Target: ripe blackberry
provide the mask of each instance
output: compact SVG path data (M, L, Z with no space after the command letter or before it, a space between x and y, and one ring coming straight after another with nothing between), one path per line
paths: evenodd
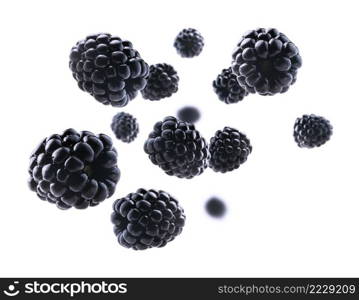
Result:
M233 73L231 68L223 69L221 75L220 73L217 77L213 82L213 87L215 92L220 100L228 104L236 103L242 100L249 93L241 86L240 86L237 80L237 76Z
M178 120L174 117L167 117L163 120L156 123L153 130L149 135L149 137L145 143L144 148L153 164L157 165L169 175L174 175L180 178L192 178L195 176L202 174L207 165L207 161L209 157L209 153L207 144L205 140L195 128L193 124L188 123Z
M130 143L131 142L137 137L139 130L139 126L136 119L130 114L124 112L120 112L115 115L112 120L111 128L117 138L126 143Z
M208 214L213 217L223 217L226 211L226 206L224 202L222 200L215 197L209 199L206 204L205 207Z
M136 250L143 250L154 247L163 247L181 233L184 226L186 218L182 209L177 200L164 191L138 189L137 192L128 194L126 197L116 200L113 206L114 211L111 216L111 220L114 225L114 232L118 239L118 241L122 246Z
M29 186L32 191L36 192L39 198L55 204L61 209L68 209L72 207L83 209L89 206L95 206L106 199L112 196L120 177L120 171L117 165L117 150L113 148L111 139L106 135L102 134L96 135L88 131L83 131L79 133L73 129L68 129L60 135L54 134L43 140L40 144L34 151L30 158L29 175L30 173Z
M248 155L252 152L252 147L248 138L244 134L233 128L229 127L226 127L222 130L218 130L215 135L215 136L211 138L209 150L211 155L211 158L209 163L209 167L215 171L224 173L236 169L247 160Z
M136 97L138 91L142 90L146 84L149 68L147 64L141 57L137 50L134 49L131 42L127 41L122 41L119 37L111 35L107 33L99 33L101 34L90 35L80 41L71 49L69 65L74 77L78 83L79 88L89 93L98 101L106 105L110 104L116 107L122 107L128 104L129 101Z
M304 115L296 120L294 127L294 137L296 142L299 147L304 147L309 148L318 147L326 143L330 138L332 134L332 126L329 121L322 117L313 114L309 115Z
M179 54L183 57L189 58L191 57L198 56L201 52L203 48L204 44L204 40L202 36L197 30L192 28L187 28L189 29L183 29L177 36L174 43L174 46Z
M151 65L150 67L148 79L147 84L141 92L144 98L153 101L160 100L164 98L169 97L174 93L178 92L178 86L179 78L176 71L172 66L168 64L163 63L161 64Z
M259 28L260 29L250 31L243 36L233 54L232 70L237 76L239 82L249 93L258 93L261 95L273 95L279 93L283 93L287 91L291 85L295 83L297 75L297 70L302 66L302 59L296 46L283 34L274 28L269 29Z
M200 112L196 107L188 106L186 107L184 107L177 112L177 118L181 120L189 123L193 123L197 122L200 118Z

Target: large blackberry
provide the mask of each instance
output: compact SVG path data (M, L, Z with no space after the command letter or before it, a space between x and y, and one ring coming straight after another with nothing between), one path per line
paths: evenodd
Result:
M178 92L178 86L179 78L176 71L172 66L168 64L163 63L161 64L152 65L151 64L147 83L145 87L141 92L143 97L152 101L156 100L160 100L164 98L169 97L174 93Z
M68 209L72 207L83 209L88 207L97 205L107 198L113 195L117 183L120 177L120 171L117 165L117 153L115 148L113 148L111 139L106 135L102 134L96 135L88 131L83 131L79 133L73 129L69 129L60 134L54 134L43 140L40 144L34 151L30 158L29 175L30 173L29 185L31 190L37 193L39 198L55 204L61 209Z
M215 171L224 173L236 169L247 160L248 155L252 152L252 147L248 138L244 134L233 128L229 127L226 127L222 130L218 130L215 135L212 139L211 137L209 151L210 149L211 158L209 163L209 167Z
M296 120L294 127L294 135L295 141L299 147L304 147L309 148L318 147L326 143L330 138L332 134L332 126L329 121L322 117L313 114L309 115L304 115Z
M110 104L116 107L120 107L124 106L137 95L138 91L143 89L146 84L149 68L146 62L141 58L139 53L133 47L131 42L127 41L122 41L119 37L111 35L107 33L100 33L102 34L89 35L85 39L80 41L71 49L69 65L74 77L77 80L79 88L89 93L97 100L106 105Z
M172 197L166 192L153 190L138 189L137 192L128 194L126 197L116 200L113 206L114 211L111 216L111 220L114 225L114 230L119 242L122 246L136 250L142 250L154 247L163 247L181 233L186 219L184 212L177 200Z
M295 83L297 75L297 70L302 66L302 59L296 46L283 34L274 28L269 29L259 28L260 29L250 31L244 35L238 44L232 56L233 57L232 70L237 76L239 83L251 93L257 92L261 95L273 95L279 93L283 93L287 91L291 85Z
M189 106L188 106L181 108L177 113L177 118L181 120L189 123L193 123L197 122L200 118L201 115L199 110L195 107Z
M131 142L136 138L139 131L139 126L136 119L130 114L124 112L120 112L115 115L112 120L111 128L117 138L126 143L130 143Z
M203 48L204 44L204 40L202 36L197 30L192 28L187 28L189 29L183 29L177 36L174 43L174 46L179 54L183 57L189 58L191 57L198 56L201 52Z
M144 148L153 164L157 165L169 175L174 175L180 178L193 178L193 177L201 174L207 166L207 161L209 157L209 153L207 144L205 140L195 128L193 124L184 122L176 119L175 117L167 117L162 121L158 122L154 125L154 129L149 135L149 137L145 143Z
M220 73L213 82L213 87L215 92L220 100L228 104L236 103L242 100L246 95L247 97L248 93L237 81L237 76L233 73L231 68L227 69L223 69L221 75Z

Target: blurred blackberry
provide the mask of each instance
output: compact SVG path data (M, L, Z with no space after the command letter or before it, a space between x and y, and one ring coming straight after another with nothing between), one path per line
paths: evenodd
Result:
M107 33L99 33L101 34L90 35L80 41L71 49L69 65L74 77L78 83L79 88L89 93L98 101L106 105L110 104L116 107L122 107L128 104L129 101L136 97L138 91L142 90L146 84L149 68L147 64L133 47L131 42L127 41L122 41L119 37L111 35Z
M88 131L83 131L79 133L73 129L68 129L60 135L54 134L43 140L40 144L34 151L30 158L29 175L30 173L29 186L32 191L36 192L39 198L55 204L61 209L68 209L72 207L83 209L89 206L95 206L106 199L112 196L120 177L120 171L117 165L117 150L113 148L111 139L106 135L102 134L96 135Z
M250 31L243 36L233 54L232 70L237 76L239 82L249 93L258 93L261 95L273 95L279 93L283 93L287 91L291 85L295 83L297 76L297 70L302 66L302 59L296 46L283 34L274 28L269 29L259 28L260 29Z
M161 64L151 65L150 68L147 84L141 92L143 97L153 101L160 100L164 98L169 97L174 93L178 92L178 86L179 78L176 71L172 66L168 64L163 63Z
M244 134L233 128L229 127L226 127L222 130L218 130L215 135L215 136L211 138L209 150L211 155L211 158L209 163L209 167L215 171L224 173L236 169L247 160L248 155L252 152L252 147L248 138Z
M332 134L332 126L329 121L322 117L313 114L309 115L304 115L296 120L294 127L294 136L295 140L299 147L304 147L309 148L318 147L326 143L330 138Z
M189 29L183 29L177 36L174 43L174 46L179 54L183 57L189 58L191 57L198 56L201 52L203 48L204 44L204 40L200 33L195 29L191 28L187 28Z
M225 212L226 212L226 208L225 204L222 200L215 197L209 199L206 204L205 207L208 214L213 217L220 217L224 216Z
M217 77L213 82L213 87L215 92L220 100L228 104L236 103L242 100L249 93L241 86L240 86L237 80L237 76L232 72L231 68L223 69L221 75L220 73Z
M149 135L149 137L145 143L144 148L153 164L157 165L169 175L174 175L180 178L192 178L195 176L202 174L207 165L207 161L209 157L209 153L207 144L205 140L195 128L193 124L188 123L178 120L174 117L167 117L163 120L156 123L153 130Z
M186 217L183 210L176 200L167 193L162 191L139 189L137 192L128 194L126 197L116 200L113 206L114 211L111 216L111 220L114 225L114 230L119 242L122 246L136 250L142 250L154 247L163 247L181 233L184 226Z
M117 138L126 143L130 143L131 142L136 138L139 131L139 126L136 119L130 114L123 112L121 112L116 114L113 118L111 126L112 131L113 131Z
M200 118L200 114L199 110L195 107L187 106L188 107L184 107L177 112L177 118L181 120L189 123L193 123L197 122Z

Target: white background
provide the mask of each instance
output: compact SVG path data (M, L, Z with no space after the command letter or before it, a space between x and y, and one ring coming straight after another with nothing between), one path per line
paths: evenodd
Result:
M0 5L1 51L0 77L1 94L0 217L0 276L276 276L359 276L358 129L358 9L356 1L133 1L2 1ZM116 140L122 176L114 196L99 206L82 211L73 209L64 212L40 199L26 187L29 154L42 138L70 127L113 135L110 126L112 116L122 110L133 114L139 120L140 134L133 144L124 144ZM68 55L72 46L89 33L108 32L130 40L149 64L164 62L174 65L180 76L179 92L172 97L158 102L145 101L140 96L123 109L102 105L78 88L68 68ZM150 162L143 151L143 144L154 123L187 104L199 107L203 115L197 127L207 139L226 125L234 127L247 134L253 144L253 151L245 164L231 174L218 174L209 169L201 176L189 181L167 176ZM222 69L230 65L232 51L243 32L259 27L275 27L286 34L299 48L304 63L298 74L298 81L286 94L269 97L251 95L238 104L226 105L218 100L211 87L212 81ZM187 222L182 235L162 249L152 249L140 252L125 249L118 245L109 220L113 201L140 187L162 189L179 199L186 212ZM317 149L299 149L294 142L292 132L295 119L305 113L315 113L328 118L334 126L334 134L327 144ZM205 37L205 48L200 56L192 59L181 58L172 46L177 32L186 27L195 27ZM224 219L216 220L207 216L204 210L205 199L213 195L221 196L228 204L228 213Z

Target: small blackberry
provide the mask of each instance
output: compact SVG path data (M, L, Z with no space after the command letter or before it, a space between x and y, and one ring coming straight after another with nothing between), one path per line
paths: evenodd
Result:
M261 95L273 95L279 93L283 93L287 91L291 85L295 83L297 76L297 70L302 66L302 60L297 47L283 34L274 28L269 29L259 28L260 29L250 31L243 36L233 54L232 70L237 76L239 82L249 93L258 93Z
M201 174L207 166L207 161L209 157L209 153L207 144L205 140L195 128L196 127L192 124L177 120L175 117L167 117L163 120L156 123L153 130L149 135L149 137L145 143L144 148L153 164L158 165L166 174L189 179Z
M120 112L115 115L112 120L111 128L117 138L126 143L130 143L131 142L137 137L139 130L139 126L136 119L130 114L124 112Z
M177 118L185 122L192 123L193 123L197 122L200 118L200 112L196 107L189 106L185 107L184 107L177 112Z
M223 217L226 212L226 206L224 202L222 200L215 197L209 199L206 204L205 207L208 214L213 217Z
M122 107L128 104L129 101L136 97L138 91L142 90L146 84L149 68L147 64L133 47L131 42L121 40L118 36L113 36L107 33L100 33L102 34L89 35L85 39L80 41L71 49L69 66L81 90L88 92L98 101L106 105L110 104L116 107Z
M138 189L137 192L128 194L126 197L116 200L113 206L114 211L111 216L111 220L114 225L114 232L118 239L118 241L122 246L136 250L143 250L155 247L163 247L181 233L184 226L186 218L182 209L177 200L164 191Z
M102 134L96 135L88 131L83 131L79 133L73 129L68 129L60 135L54 134L43 140L40 144L34 151L30 158L29 175L30 173L29 186L32 191L36 192L39 198L55 204L61 209L68 209L72 207L83 209L89 206L95 206L106 199L112 196L120 177L120 171L117 165L117 150L113 148L111 139L106 135Z
M215 135L215 136L211 138L210 143L209 149L211 156L209 164L209 167L215 171L224 173L236 169L247 160L248 155L252 152L252 147L248 138L244 134L233 128L229 127L226 127L222 130L218 130Z
M237 80L237 76L233 73L231 68L223 69L221 75L220 73L217 77L213 82L213 87L215 92L220 100L228 104L236 103L242 100L249 93L241 86L240 86Z
M333 128L329 121L322 117L313 114L309 115L304 115L300 118L297 119L294 125L294 137L295 141L299 147L304 147L309 148L318 147L326 143L331 137Z
M187 28L189 29L183 29L177 36L174 43L174 46L179 54L183 57L189 58L191 57L198 56L201 52L203 48L204 44L204 40L200 33L195 29L191 28Z

